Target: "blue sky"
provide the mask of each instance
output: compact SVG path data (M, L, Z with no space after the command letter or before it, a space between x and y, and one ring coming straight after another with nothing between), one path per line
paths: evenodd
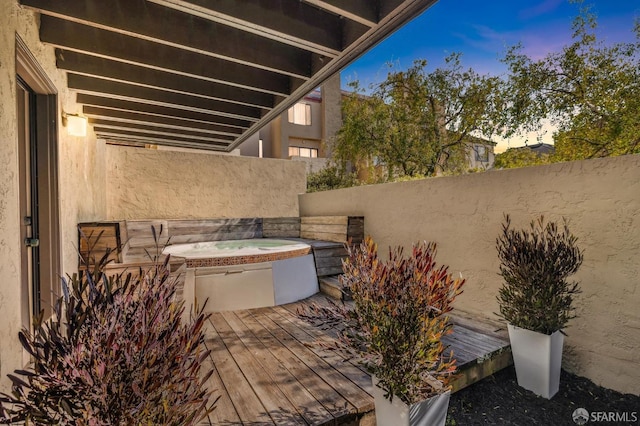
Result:
M389 62L402 69L409 67L415 59L427 59L430 69L442 66L444 57L453 52L461 52L463 66L473 68L480 74L501 75L507 70L499 60L508 46L522 42L525 53L534 58L540 58L552 51L557 51L571 41L571 22L578 13L580 6L565 0L440 0L421 15L401 28L341 72L343 88L350 81L359 80L363 88L386 79ZM586 0L598 17L598 37L608 43L636 40L633 30L634 19L640 16L640 0ZM546 142L550 142L551 134L541 137ZM511 146L520 144L512 141Z

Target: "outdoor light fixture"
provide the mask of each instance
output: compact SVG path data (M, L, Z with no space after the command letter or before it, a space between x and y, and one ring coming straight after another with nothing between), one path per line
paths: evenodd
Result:
M80 114L69 114L63 112L62 117L63 125L67 128L67 132L69 136L84 137L87 135L87 118L79 115Z

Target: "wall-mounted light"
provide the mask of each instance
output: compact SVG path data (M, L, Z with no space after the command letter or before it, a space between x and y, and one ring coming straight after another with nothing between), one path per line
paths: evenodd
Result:
M79 115L80 114L69 114L63 112L62 116L62 120L63 126L67 127L67 132L69 136L84 137L87 135L87 118Z

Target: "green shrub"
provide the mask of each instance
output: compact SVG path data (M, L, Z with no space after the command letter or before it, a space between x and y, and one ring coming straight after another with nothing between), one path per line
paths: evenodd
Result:
M307 178L307 192L315 192L336 189L349 187L358 185L358 181L355 174L343 171L337 166L333 165L322 169L319 171L314 173L310 173Z
M344 305L315 306L309 311L301 313L302 317L313 324L337 327L340 331L339 350L358 356L369 372L376 375L387 399L392 399L394 395L406 403L411 404L448 390L450 378L455 371L455 359L445 355L445 347L440 339L451 331L446 314L452 310L451 304L460 293L465 280L453 279L446 266L436 266L436 243L425 243L414 245L411 256L405 258L401 247L391 250L387 262L378 258L376 245L369 236L357 248L349 248L349 257L344 262L344 273L341 277L342 283L350 290L354 303L352 309Z
M570 233L565 219L560 227L554 222L545 223L543 217L531 222L529 229L517 230L511 229L511 219L506 214L501 234L497 239L496 245L500 262L500 275L504 278L503 286L499 289L498 299L501 317L514 326L546 334L551 334L564 328L569 320L576 316L572 307L573 298L580 290L577 282L571 282L566 279L577 271L583 260L583 252L576 246L577 238Z
M55 303L52 318L44 322L39 318L32 332L25 329L19 333L20 342L32 358L33 363L28 370L19 370L8 376L13 384L11 394L0 394L0 423L22 422L40 424L85 425L194 425L213 409L212 392L204 386L212 371L205 371L204 361L210 355L204 344L204 327L207 316L201 312L188 322L182 322L183 302L175 300L175 282L169 279L168 258L134 277L130 274L107 278L104 271L109 253L107 249L107 254L93 266L86 262L86 269L62 281L63 296Z

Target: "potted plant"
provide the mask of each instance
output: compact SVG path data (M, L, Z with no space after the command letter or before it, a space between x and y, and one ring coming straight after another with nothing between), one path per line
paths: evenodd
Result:
M349 305L332 303L322 306L315 305L311 310L301 313L302 317L315 324L330 325L339 329L338 348L350 355L356 355L373 377L377 425L445 425L450 392L449 381L455 371L455 362L450 353L447 357L441 338L452 330L446 314L452 310L451 304L460 293L464 280L453 279L446 266L436 266L436 243L415 244L410 257L405 257L401 247L390 250L388 261L378 259L377 246L369 236L359 246L347 248L349 257L344 261L344 273L340 279L351 292L353 303Z
M569 320L576 316L572 304L574 296L580 291L578 283L566 280L577 271L583 260L583 252L576 246L577 238L569 231L566 219L561 226L554 222L545 222L543 217L533 221L528 229L516 230L512 228L509 216L505 215L502 231L496 242L500 266L500 274L504 280L498 294L500 316L508 322L508 328L518 383L522 387L548 399L558 392L564 335L564 329Z

